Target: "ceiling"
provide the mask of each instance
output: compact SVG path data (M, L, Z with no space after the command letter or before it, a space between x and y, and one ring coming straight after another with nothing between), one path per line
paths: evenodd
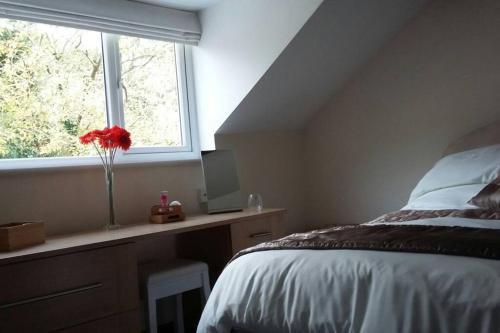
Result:
M375 1L357 0L323 1L318 9L220 128L217 134L281 130L299 130L304 128L316 112L324 106L342 87L356 71L369 61L384 44L397 33L408 20L413 17L427 0L379 0Z
M190 10L195 11L202 10L211 6L221 1L222 0L132 0L134 1L146 3L172 8L184 10Z

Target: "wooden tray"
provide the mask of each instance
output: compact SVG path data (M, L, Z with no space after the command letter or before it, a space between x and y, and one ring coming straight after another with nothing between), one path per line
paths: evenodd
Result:
M160 205L155 205L151 208L150 223L161 224L171 222L181 221L185 219L185 215L183 211L181 205L176 205L172 206L164 207Z
M162 215L178 213L182 213L182 206L178 205L173 206L169 206L165 207L160 205L155 205L151 207L151 211L150 214L153 215Z
M2 224L0 226L0 251L12 251L43 243L45 242L44 222L15 222L14 223Z
M177 213L171 213L159 215L150 215L150 223L161 224L170 222L174 222L181 221L185 219L185 215L182 211Z

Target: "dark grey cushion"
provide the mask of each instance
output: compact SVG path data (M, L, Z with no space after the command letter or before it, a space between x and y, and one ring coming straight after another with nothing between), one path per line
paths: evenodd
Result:
M500 209L500 176L494 180L483 188L478 194L468 201L468 203L484 209L492 209L496 210Z

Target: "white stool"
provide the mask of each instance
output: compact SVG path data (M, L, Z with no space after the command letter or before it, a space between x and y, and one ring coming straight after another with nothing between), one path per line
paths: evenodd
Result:
M206 263L188 260L183 260L179 259L171 262L160 270L148 275L145 284L146 289L145 291L147 304L149 333L157 333L156 301L165 297L176 295L176 317L175 324L177 333L184 333L182 293L194 289L200 289L202 307L206 302L210 293L208 267Z

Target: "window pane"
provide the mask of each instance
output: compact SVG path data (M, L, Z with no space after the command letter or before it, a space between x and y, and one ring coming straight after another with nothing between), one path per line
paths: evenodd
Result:
M133 145L137 147L182 146L181 125L179 107L175 53L175 44L172 43L122 36L119 41L121 64L125 121L125 126L133 135Z
M0 19L0 158L19 158L42 157L77 156L94 155L93 148L79 144L78 137L90 129L101 128L106 125L106 115L101 43L100 33L6 19Z

